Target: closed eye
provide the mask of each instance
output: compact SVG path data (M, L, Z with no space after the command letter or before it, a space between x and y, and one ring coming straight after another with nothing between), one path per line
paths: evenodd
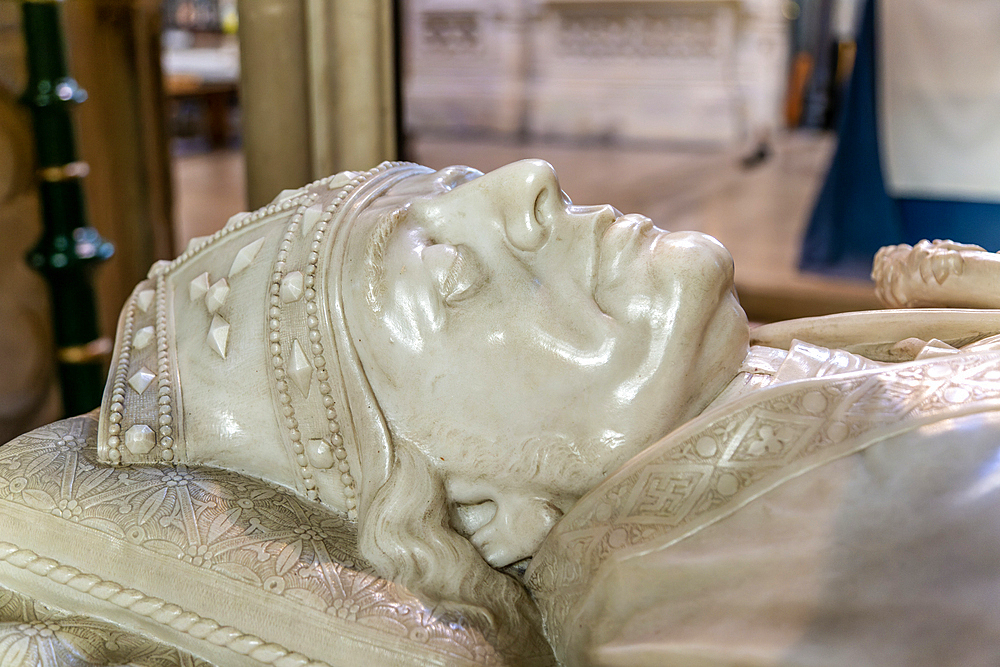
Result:
M485 281L485 271L470 249L462 245L456 246L448 244L433 244L423 248L421 255L424 263L441 297L447 305L452 305L474 294Z

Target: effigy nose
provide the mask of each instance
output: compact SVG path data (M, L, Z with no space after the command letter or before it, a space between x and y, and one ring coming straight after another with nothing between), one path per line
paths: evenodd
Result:
M541 160L523 160L488 175L498 177L490 184L504 189L501 195L506 201L505 231L508 239L513 246L523 251L534 251L539 249L548 239L555 215L564 206L563 197L555 171L549 163Z

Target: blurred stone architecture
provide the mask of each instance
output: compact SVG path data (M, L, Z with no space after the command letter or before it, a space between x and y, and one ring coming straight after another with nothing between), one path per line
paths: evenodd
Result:
M769 137L780 125L788 49L787 26L777 0L587 0L410 0L404 21L408 47L404 73L408 131L415 134L484 132L530 138L553 137L635 141L661 141L730 146Z

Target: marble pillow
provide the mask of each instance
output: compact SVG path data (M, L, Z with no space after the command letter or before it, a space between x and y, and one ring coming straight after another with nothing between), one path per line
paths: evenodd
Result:
M0 447L0 591L112 625L219 665L498 664L532 662L531 656L516 655L518 647L494 645L482 632L437 618L432 610L404 589L374 575L357 550L354 523L285 489L232 472L202 467L113 467L98 463L96 449L96 412L48 425ZM31 625L0 617L0 636L5 620L25 636L36 637ZM61 633L71 643L74 634Z

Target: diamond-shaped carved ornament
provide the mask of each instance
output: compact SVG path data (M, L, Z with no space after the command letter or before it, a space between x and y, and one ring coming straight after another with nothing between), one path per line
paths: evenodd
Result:
M308 360L298 340L293 341L292 355L288 370L289 377L304 396L308 398L312 373L313 369Z
M237 254L233 261L227 276L231 278L248 267L253 261L260 250L264 242L263 237L243 247Z
M207 340L210 348L220 355L225 360L227 353L228 338L230 330L230 324L224 319L218 315L215 315L209 329Z

